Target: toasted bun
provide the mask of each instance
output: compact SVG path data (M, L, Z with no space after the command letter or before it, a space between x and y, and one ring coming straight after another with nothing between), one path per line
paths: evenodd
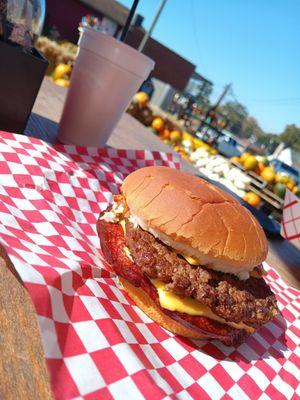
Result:
M267 253L267 242L264 232L260 225L250 212L232 197L217 187L195 176L173 169L165 167L145 167L134 172L127 176L122 186L122 190L131 214L142 228L150 232L155 236L178 251L198 258L203 264L225 272L236 273L251 270L265 260Z
M208 336L203 335L192 329L190 329L184 326L163 313L151 298L140 288L136 287L123 278L119 277L119 280L125 290L129 296L140 309L150 318L161 326L173 333L179 335L190 338L197 339L204 339Z

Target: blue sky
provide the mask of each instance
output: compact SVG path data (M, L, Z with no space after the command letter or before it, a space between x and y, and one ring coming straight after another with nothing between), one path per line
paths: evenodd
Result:
M197 65L197 71L215 83L212 99L216 98L226 83L232 82L235 96L241 103L245 104L250 114L256 118L263 129L268 132L280 133L288 123L300 124L300 0L168 0L154 31L152 36ZM161 0L140 0L137 12L145 16L144 27L148 28ZM133 0L118 0L129 8ZM228 95L227 100L233 99Z

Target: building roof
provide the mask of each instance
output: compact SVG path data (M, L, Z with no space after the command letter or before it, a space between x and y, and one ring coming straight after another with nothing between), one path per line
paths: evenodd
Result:
M124 26L128 15L129 13L129 9L118 2L114 0L80 0L81 2L88 6L92 9L100 13L109 18L117 23L122 26Z

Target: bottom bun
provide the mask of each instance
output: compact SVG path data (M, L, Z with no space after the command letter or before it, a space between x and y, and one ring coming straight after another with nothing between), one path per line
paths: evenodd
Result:
M129 296L142 311L150 318L164 328L177 335L179 335L193 339L205 339L209 337L209 336L201 334L198 332L183 325L169 317L168 315L164 314L151 298L147 294L147 293L140 288L136 287L123 278L119 277L119 280L125 290Z

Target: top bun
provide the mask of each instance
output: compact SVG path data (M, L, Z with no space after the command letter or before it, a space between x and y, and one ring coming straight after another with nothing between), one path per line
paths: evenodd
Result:
M186 255L197 257L201 264L227 273L240 273L251 270L265 260L267 253L267 241L263 229L251 213L231 196L215 186L197 177L171 168L154 166L140 169L127 176L123 183L121 190L124 195L132 217L143 229L148 231L176 250Z

